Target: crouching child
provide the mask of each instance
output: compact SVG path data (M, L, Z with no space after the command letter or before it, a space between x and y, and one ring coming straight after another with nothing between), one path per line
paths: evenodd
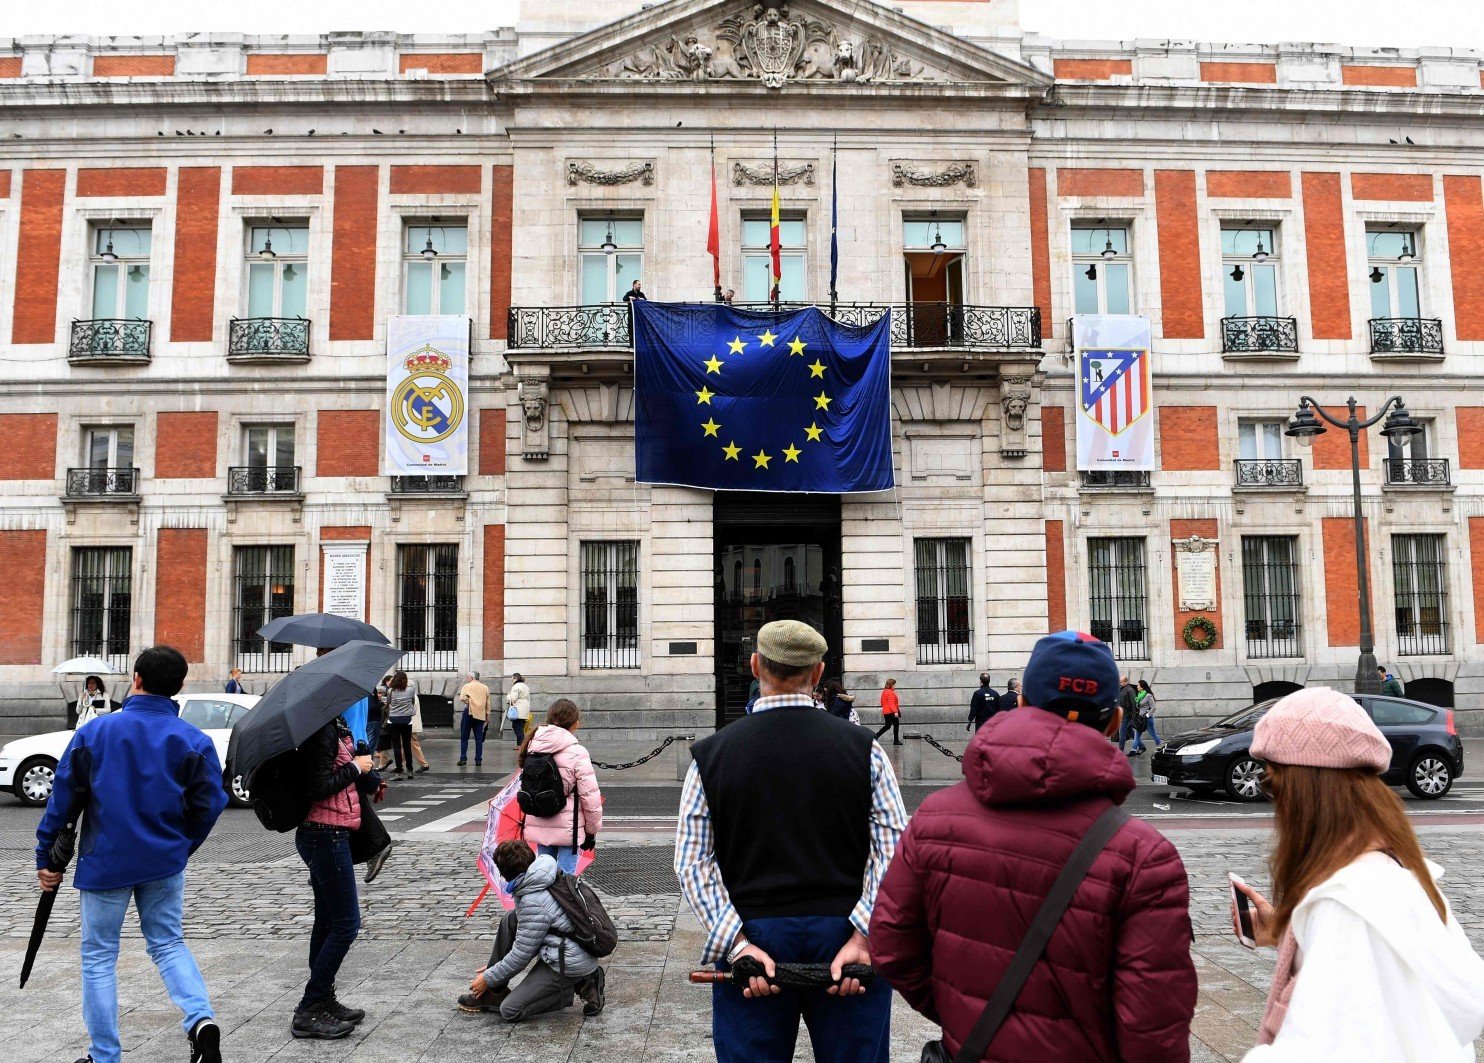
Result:
M523 840L502 842L494 851L494 863L515 901L515 910L505 915L499 924L489 965L474 977L469 992L459 997L459 1008L469 1012L497 1012L509 1023L571 1007L575 995L583 999L585 1016L599 1015L604 1005L605 972L594 955L582 947L573 935L577 928L551 890L561 873L552 856L537 856ZM530 966L529 974L512 990L510 982Z

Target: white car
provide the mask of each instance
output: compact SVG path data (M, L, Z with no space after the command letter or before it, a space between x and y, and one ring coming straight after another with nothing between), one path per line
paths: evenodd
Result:
M65 730L21 738L5 744L0 750L0 790L9 789L24 805L37 806L46 804L52 791L56 767L75 731ZM258 695L200 693L179 695L174 699L180 707L180 717L201 729L213 742L219 761L225 764L228 744L232 728L259 700ZM249 804L249 796L239 777L222 780L231 804L239 808ZM85 723L92 718L89 713L81 722Z

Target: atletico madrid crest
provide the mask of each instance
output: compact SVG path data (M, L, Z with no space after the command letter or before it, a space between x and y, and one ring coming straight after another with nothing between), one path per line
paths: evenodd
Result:
M1080 351L1079 368L1081 403L1086 414L1109 434L1118 436L1150 411L1151 404L1151 390L1145 350L1110 348L1088 348Z

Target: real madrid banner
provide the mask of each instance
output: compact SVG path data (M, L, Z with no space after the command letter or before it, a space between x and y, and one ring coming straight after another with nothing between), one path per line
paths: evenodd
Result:
M1149 320L1145 317L1129 315L1077 315L1074 320L1077 379L1077 470L1152 470L1154 466L1154 439Z
M470 325L468 316L398 316L387 319L387 411L385 433L385 472L390 475L462 475L467 473L467 395Z

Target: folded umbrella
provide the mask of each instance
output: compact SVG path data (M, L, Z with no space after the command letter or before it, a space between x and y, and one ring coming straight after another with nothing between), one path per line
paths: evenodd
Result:
M71 758L72 788L65 823L48 851L47 869L56 872L65 872L75 852L78 827L90 798L90 753L84 748L73 753ZM41 891L19 979L19 987L24 989L29 979L54 905L61 888L60 883L55 889Z
M366 641L388 645L390 641L378 628L350 618L319 612L280 617L270 621L258 630L258 635L271 642L310 646L321 649L333 649L353 641Z

